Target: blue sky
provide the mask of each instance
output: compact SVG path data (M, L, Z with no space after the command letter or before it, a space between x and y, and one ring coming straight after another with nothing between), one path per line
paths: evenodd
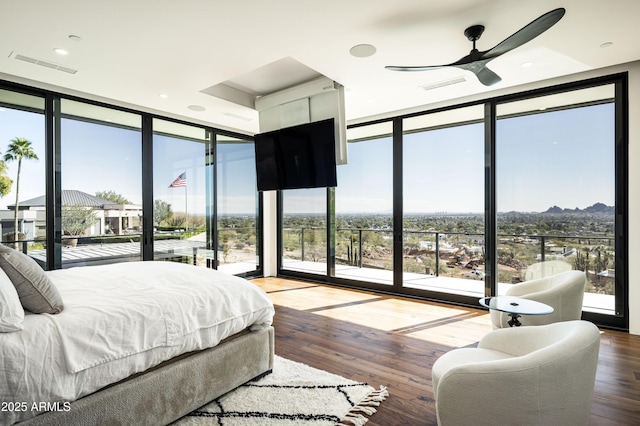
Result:
M23 137L32 142L33 147L40 159L23 161L21 177L20 200L25 200L45 194L45 172L44 119L42 114L18 112L5 108L0 108L0 152L3 157L12 138ZM8 204L15 204L15 179L17 171L17 162L9 162L7 174L14 182L11 193L0 199L0 209L4 210Z
M584 108L498 120L497 129L497 193L498 211L543 211L554 205L564 208L585 208L597 202L614 205L614 113L612 103ZM404 210L407 214L427 212L468 212L481 213L484 209L484 127L481 123L405 135L403 159ZM338 167L338 188L336 192L336 210L343 213L362 212L381 213L390 212L392 207L391 142L390 137L372 141L349 144L349 165Z
M614 205L613 104L595 106L499 120L497 130L498 211L543 211L554 204L564 208L583 208L598 202ZM482 212L484 205L484 153L482 124L475 124L406 135L404 150L405 212ZM62 129L62 189L76 189L93 194L97 191L114 190L136 203L141 203L141 148L139 132L75 121L65 120ZM376 140L349 144L349 164L338 166L337 212L389 213L392 207L391 142L388 137ZM204 147L201 143L156 136L154 147L154 197L171 203L175 211L184 211L185 188L167 188L182 171L187 171L189 214L205 213L204 190L205 186ZM42 115L3 108L0 112L0 150L3 155L12 137L25 137L32 142L40 160L23 162L19 199L24 200L44 194L45 186L44 121ZM224 201L220 205L220 213L254 213L255 207L253 153L250 145L229 144L220 148L220 158L225 160L218 189ZM322 190L295 190L287 194L288 212L315 212L323 207ZM13 203L16 195L12 192L0 200L0 210ZM15 180L17 163L9 163L9 176Z

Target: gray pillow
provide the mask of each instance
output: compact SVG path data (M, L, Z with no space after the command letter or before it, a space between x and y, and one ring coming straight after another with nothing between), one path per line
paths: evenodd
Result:
M23 308L34 313L48 313L53 314L60 313L63 309L63 304L62 299L57 289L41 267L30 257L18 251L8 247L0 243L0 266L11 280L16 289Z

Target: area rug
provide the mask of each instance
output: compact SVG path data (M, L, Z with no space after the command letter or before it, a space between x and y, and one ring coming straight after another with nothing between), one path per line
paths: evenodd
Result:
M238 426L347 425L364 425L380 404L389 394L384 386L376 389L366 384L346 379L340 376L280 357L276 356L272 373L258 380L250 382L196 410L171 425L184 426L200 425L213 426Z

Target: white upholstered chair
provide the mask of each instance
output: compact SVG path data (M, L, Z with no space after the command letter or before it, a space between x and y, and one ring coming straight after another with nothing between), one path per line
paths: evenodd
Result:
M535 327L517 327L493 330L480 340L477 348L467 348L455 349L444 354L433 364L432 375L438 421L440 426L493 425L584 425L588 422L593 391L600 343L600 332L594 324L580 319Z
M585 272L570 270L554 275L515 284L506 291L504 295L519 297L544 303L554 308L554 312L547 315L523 315L521 321L523 325L542 325L556 322L581 319L584 294L586 282ZM491 309L490 316L494 328L508 328L509 317L507 313Z

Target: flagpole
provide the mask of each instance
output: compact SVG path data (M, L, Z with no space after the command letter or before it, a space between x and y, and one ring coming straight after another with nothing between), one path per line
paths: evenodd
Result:
M169 188L175 188L183 186L185 189L185 232L189 231L188 230L188 208L187 187L186 170L176 178L169 186Z
M187 233L188 229L188 212L187 193L187 184L185 184L185 219L186 223L185 230Z

